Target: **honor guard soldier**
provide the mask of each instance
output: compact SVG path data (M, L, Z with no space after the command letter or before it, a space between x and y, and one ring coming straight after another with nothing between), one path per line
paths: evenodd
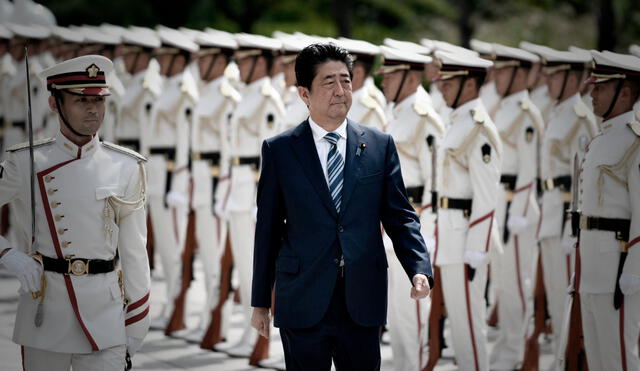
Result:
M253 349L258 334L250 326L251 310L250 301L251 293L252 257L256 207L256 184L260 167L260 147L263 140L273 136L280 132L285 110L281 98L271 83L269 73L273 60L274 52L281 48L281 42L275 39L251 34L237 34L235 38L239 47L234 56L238 65L241 81L246 85L241 92L243 96L232 117L230 130L231 174L231 186L228 202L223 213L228 213L231 242L234 259L234 267L237 271L241 305L245 320L242 337L237 344L221 345L220 349L224 349L229 355L248 357Z
M541 199L541 216L538 228L537 237L540 242L540 248L548 310L555 338L559 340L566 299L566 290L569 284L572 271L571 264L571 255L573 250L573 242L570 237L570 223L566 220L569 216L565 211L569 209L571 198L571 191L576 180L572 178L575 155L582 158L588 144L597 132L596 120L583 101L579 93L584 66L586 59L578 54L547 49L541 53L544 60L543 72L547 77L548 89L551 99L556 103L549 115L549 121L541 143L540 168L543 193Z
M200 99L195 108L191 139L192 184L193 188L191 205L195 213L195 237L198 248L198 258L202 263L204 274L204 306L198 309L200 313L198 325L186 336L189 341L200 342L211 320L211 313L219 301L221 274L221 259L225 246L227 231L227 221L214 214L214 206L219 199L223 203L229 191L229 166L222 169L221 164L228 164L230 159L228 136L230 118L241 98L240 93L234 89L223 73L237 48L237 44L232 35L221 32L199 33L195 39L200 48L196 55L200 78Z
M115 139L118 144L136 151L140 151L140 142L143 129L149 125L151 110L155 101L162 91L162 78L159 74L159 64L153 57L153 50L161 46L161 42L154 31L150 30L145 31L129 29L122 36L123 47L121 52L124 65L129 76L128 81L125 86L125 93L119 106L118 121L114 131Z
M480 91L480 97L491 116L493 119L495 117L495 113L498 109L501 98L496 89L495 78L493 68L491 68L488 73L486 80ZM495 60L495 56L493 44L475 39L469 40L471 49L479 53L480 57L491 61Z
M493 118L503 145L503 157L500 180L501 186L497 194L496 221L503 240L503 253L493 255L491 262L491 282L495 287L499 321L498 336L490 357L491 370L512 370L518 368L522 362L524 353L525 327L530 317L533 290L534 262L537 258L536 223L540 217L536 198L537 194L538 145L544 126L541 113L531 100L527 89L528 79L533 64L539 61L538 56L521 49L492 44L495 55L494 68L496 90L502 98L499 103Z
M60 117L60 130L54 138L34 142L32 149L28 143L11 147L0 169L0 205L13 200L21 220L19 224L19 243L10 245L0 236L0 261L21 283L13 340L22 346L23 364L26 370L52 370L125 369L126 353L132 356L141 346L148 329L150 277L145 247L145 208L146 184L143 157L134 152L100 140L96 134L104 116L106 96L110 94L104 77L112 68L112 61L100 56L85 56L61 63L41 72L51 94L49 105ZM30 176L35 176L35 184L30 182Z
M588 79L591 73L592 69L592 56L590 50L584 49L574 46L570 46L569 51L575 54L579 55L584 59L589 61L585 63L585 67L583 69L583 77L582 82L580 88L580 92L582 99L591 113L593 110L593 106L591 94L591 89L593 88L593 84L588 83ZM600 118L596 117L598 126L601 122Z
M10 52L10 44L13 34L6 26L0 24L0 150L3 150L4 134L4 119L5 113L8 108L5 108L5 103L4 99L6 96L1 89L8 88L8 81L10 81L16 73L16 67Z
M519 45L520 48L529 52L535 54L541 58L540 67L536 69L537 73L531 73L529 85L530 97L534 104L541 112L545 126L549 121L549 116L555 104L555 100L549 95L547 80L547 77L541 68L544 61L542 56L545 51L553 51L553 49L543 45L534 44L523 40Z
M143 152L149 154L149 204L154 235L154 247L160 257L166 284L166 298L161 315L152 321L152 328L164 328L175 309L174 303L181 289L183 263L181 256L186 238L187 217L189 209L188 189L189 175L188 167L189 159L189 141L193 112L198 99L198 91L195 79L187 67L190 62L192 53L198 50L198 45L177 30L162 29L157 32L163 46L156 50L162 68L161 73L167 77L162 92L153 104L148 127L143 128L142 143Z
M345 49L351 54L354 59L354 63L352 83L353 90L352 97L352 105L348 115L349 119L364 125L383 131L387 121L385 114L385 107L386 103L382 102L377 96L377 89L374 84L371 76L372 70L376 55L380 54L379 47L362 40L354 40L342 38L337 41L337 44ZM366 83L369 79L371 83Z
M637 349L640 327L640 253L637 248L640 236L640 125L632 109L640 94L640 59L633 56L607 52L592 51L595 64L589 82L595 84L592 93L595 114L603 118L602 131L588 145L583 159L579 167L579 190L574 223L579 229L574 290L579 293L584 342L589 370L631 370L640 368Z
M435 55L440 61L442 66L436 80L447 104L452 108L451 123L438 150L437 188L438 192L437 223L437 241L434 264L439 267L441 275L437 284L441 284L451 328L452 339L457 365L461 370L489 370L487 348L484 295L486 284L488 256L492 246L498 246L493 228L500 178L500 169L502 158L502 146L498 132L479 98L479 90L492 62L467 54L455 54L437 51Z
M298 53L312 41L306 41L302 38L291 35L279 37L279 39L282 43L283 53L279 58L284 67L284 73L286 89L282 97L286 111L284 118L282 131L295 127L309 116L309 110L298 94L295 73L295 61Z
M54 50L54 58L58 61L63 61L77 57L80 46L84 39L83 35L79 32L75 32L68 28L56 26L52 26L51 29L52 34L58 41L57 46Z
M392 116L386 130L393 138L397 149L404 182L409 200L421 219L421 228L425 241L431 241L430 251L434 248L435 217L431 208L431 187L433 158L435 149L444 135L444 126L427 98L426 91L420 88L425 66L433 61L431 57L384 46L380 46L381 52L384 61L379 73L383 75L382 87L388 101L393 103ZM388 325L393 355L393 364L396 371L420 370L425 367L427 359L426 351L428 331L427 323L430 304L428 300L415 300L407 297L406 293L411 290L411 283L407 281L406 275L393 251L391 240L386 235L384 240L389 264L389 276Z

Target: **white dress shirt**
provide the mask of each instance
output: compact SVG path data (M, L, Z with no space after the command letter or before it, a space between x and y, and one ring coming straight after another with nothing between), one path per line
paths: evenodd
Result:
M324 138L329 132L314 122L310 116L308 120L312 131L314 141L323 171L323 173L328 185L329 185L327 169L327 159L331 146L331 144ZM338 150L344 162L346 162L345 153L346 155L347 123L346 118L334 132L340 136L337 145Z

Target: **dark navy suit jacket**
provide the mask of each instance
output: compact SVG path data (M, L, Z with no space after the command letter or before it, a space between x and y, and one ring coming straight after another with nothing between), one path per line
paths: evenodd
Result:
M252 294L252 307L271 307L272 290L275 284L275 326L286 328L308 328L318 323L327 310L339 272L339 258L344 255L344 274L347 309L353 321L362 326L380 326L386 323L387 299L387 264L380 226L381 222L393 242L395 252L410 280L417 272L432 277L431 265L420 230L419 220L407 198L395 145L390 135L360 125L349 120L347 126L347 139L341 212L337 213L327 186L308 121L264 142L262 148L262 167L257 196L258 211L255 237Z

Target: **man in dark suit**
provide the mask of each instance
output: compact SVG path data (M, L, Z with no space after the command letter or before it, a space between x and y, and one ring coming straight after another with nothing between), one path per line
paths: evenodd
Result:
M338 370L380 370L379 329L386 321L387 293L387 265L380 227L380 222L391 238L397 255L413 285L410 296L417 299L428 296L433 281L430 261L420 231L419 220L407 198L395 145L390 136L346 119L351 103L352 58L345 50L332 44L313 44L301 51L296 59L296 73L299 95L309 108L310 118L296 127L264 142L262 149L262 168L257 197L258 210L255 239L252 296L253 315L252 324L264 337L268 335L272 290L275 286L275 326L280 328L287 370L330 370L332 358Z

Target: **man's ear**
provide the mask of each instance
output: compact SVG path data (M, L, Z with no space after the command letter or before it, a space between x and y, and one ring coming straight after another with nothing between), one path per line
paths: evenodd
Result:
M303 101L308 108L310 104L309 89L307 88L302 86L298 86L298 93L300 97Z
M57 106L55 97L52 94L50 97L49 95L48 101L49 107L53 112L58 113L58 108Z

